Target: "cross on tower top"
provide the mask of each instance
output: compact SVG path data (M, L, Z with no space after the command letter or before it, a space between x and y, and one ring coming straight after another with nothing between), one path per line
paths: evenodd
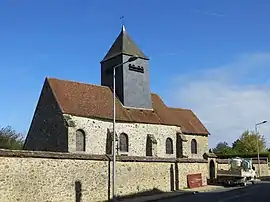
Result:
M122 16L120 17L122 24L123 27L124 25L124 16Z
M125 31L124 20L124 16L121 16L120 18L122 22L122 30Z

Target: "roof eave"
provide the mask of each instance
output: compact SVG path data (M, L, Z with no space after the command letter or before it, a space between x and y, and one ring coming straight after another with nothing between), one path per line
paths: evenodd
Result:
M110 60L116 57L121 55L134 56L134 55L128 53L122 52L121 53L115 54L108 57L104 57L102 61L99 63L102 63L106 61ZM147 60L151 60L146 56L135 56L141 59Z
M182 131L183 134L190 135L201 135L206 136L210 135L210 133L202 132L203 133L199 132L194 132Z

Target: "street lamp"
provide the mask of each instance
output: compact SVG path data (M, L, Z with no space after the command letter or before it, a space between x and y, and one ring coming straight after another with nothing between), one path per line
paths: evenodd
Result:
M260 157L259 142L259 135L257 138L257 154L258 168L258 172L259 178L261 174L260 173ZM256 124L255 125L255 131L256 135L258 135L258 131L257 126L259 126L259 125L267 123L267 121L265 120Z
M115 144L116 138L115 126L116 120L116 98L115 81L115 74L116 68L117 68L127 63L137 60L139 58L136 56L131 56L128 60L124 62L113 67L113 184L112 188L113 196L113 200L115 200L115 194L116 176L116 142Z

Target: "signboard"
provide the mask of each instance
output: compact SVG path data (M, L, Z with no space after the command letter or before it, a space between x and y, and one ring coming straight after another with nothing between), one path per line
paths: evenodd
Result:
M187 175L187 180L188 188L192 188L201 187L202 185L202 177L201 173L197 174L193 174Z

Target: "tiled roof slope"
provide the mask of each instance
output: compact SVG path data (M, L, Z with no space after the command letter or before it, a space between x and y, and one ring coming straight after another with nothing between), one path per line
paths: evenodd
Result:
M76 82L51 78L46 78L46 81L49 85L63 113L83 117L90 117L104 119L112 119L113 115L113 95L111 89L107 87ZM209 133L207 130L196 116L191 110L175 108L168 108L157 94L152 94L152 102L153 110L125 108L117 98L116 103L116 121L131 122L144 123L159 124L180 126L183 132L189 134L197 134L208 135Z

